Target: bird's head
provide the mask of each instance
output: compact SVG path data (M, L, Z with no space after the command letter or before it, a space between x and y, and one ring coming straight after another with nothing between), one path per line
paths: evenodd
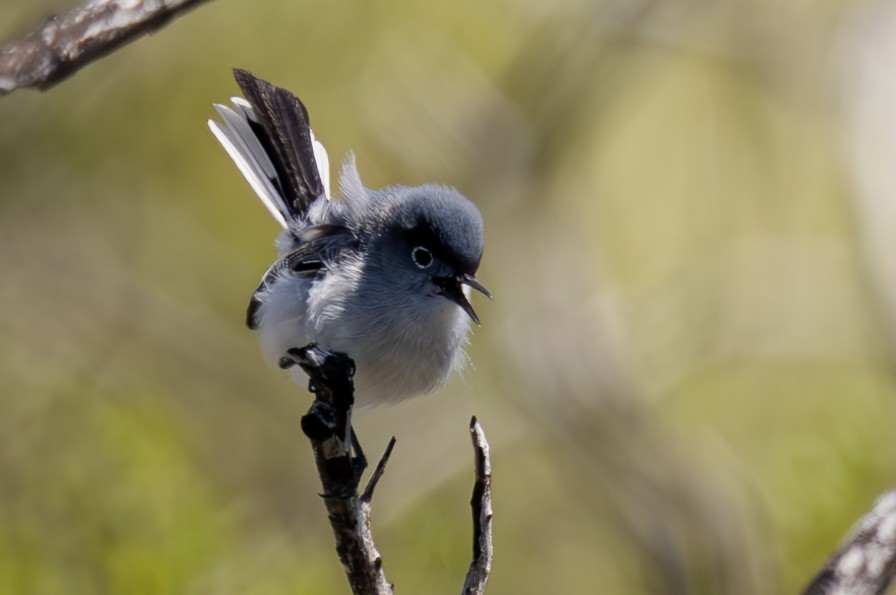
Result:
M385 189L384 211L378 219L384 223L379 232L379 239L383 241L389 262L386 266L393 267L397 278L434 299L446 299L456 304L478 325L479 319L469 301L470 289L474 289L491 298L490 292L474 278L482 256L484 239L482 217L475 205L454 188L436 185Z

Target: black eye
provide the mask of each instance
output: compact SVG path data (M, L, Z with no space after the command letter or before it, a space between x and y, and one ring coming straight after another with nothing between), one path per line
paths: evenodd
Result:
M415 247L412 251L411 255L414 262L419 268L424 269L430 266L433 260L432 253L427 249L423 247Z

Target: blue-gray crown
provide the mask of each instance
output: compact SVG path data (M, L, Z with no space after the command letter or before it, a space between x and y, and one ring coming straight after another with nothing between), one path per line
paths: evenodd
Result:
M476 274L482 254L484 239L482 215L474 204L455 189L445 186L430 184L411 188L402 188L394 194L394 219L407 235L410 244L426 245L439 260L453 267L460 274Z

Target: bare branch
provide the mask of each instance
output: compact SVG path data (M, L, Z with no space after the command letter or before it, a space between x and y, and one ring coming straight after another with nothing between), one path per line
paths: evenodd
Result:
M208 0L92 0L86 4L63 14L49 17L40 28L23 38L0 48L0 96L22 87L35 87L44 90L63 80L88 64L108 54L142 35L152 33L167 24L172 18Z
M354 595L393 595L392 585L386 580L380 555L375 546L370 525L370 502L358 496L358 484L367 462L356 447L353 457L352 443L357 444L351 425L351 413L354 402L354 388L353 384L354 364L346 354L330 353L313 344L300 349L290 349L287 359L291 359L308 373L315 400L309 412L302 419L302 429L311 442L323 490L322 494L337 544L336 549ZM375 479L381 476L394 439L377 468Z
M871 511L857 523L848 539L828 561L825 566L803 593L806 595L883 595L896 574L896 490L892 490L880 497Z
M354 403L354 363L346 354L329 352L313 344L299 349L291 349L279 363L284 369L298 364L309 376L315 399L308 413L302 419L302 429L311 442L323 489L323 497L337 544L337 551L354 595L393 595L392 585L385 578L380 556L375 546L370 526L371 501L377 484L384 472L395 443L395 437L391 439L361 497L357 491L367 463L351 425L351 413ZM467 595L482 595L490 572L493 553L492 535L491 472L489 446L481 426L474 416L471 421L470 429L476 460L476 478L471 502L474 524L473 559L466 577L463 593Z
M492 529L491 470L489 446L481 426L474 416L469 427L475 453L476 478L471 503L474 527L473 556L463 589L463 595L481 595L484 591L491 569L493 554Z

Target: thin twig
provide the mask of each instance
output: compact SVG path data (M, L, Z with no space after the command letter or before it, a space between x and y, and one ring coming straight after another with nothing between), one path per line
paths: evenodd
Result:
M39 29L20 39L0 48L0 96L23 87L35 87L44 90L63 80L85 66L141 36L158 30L175 17L209 0L94 0L76 9L48 18Z
M896 574L896 489L886 493L878 499L871 511L858 522L844 544L828 561L821 571L804 591L804 595L882 595L887 589Z
M475 453L476 478L471 503L474 527L473 544L473 558L469 568L463 590L463 595L481 595L484 591L490 573L493 554L492 529L491 468L489 446L481 426L474 416L469 427Z
M370 503L372 500L374 491L385 470L385 467L390 457L396 442L396 438L393 436L390 440L385 451L375 469L361 497L363 501Z

